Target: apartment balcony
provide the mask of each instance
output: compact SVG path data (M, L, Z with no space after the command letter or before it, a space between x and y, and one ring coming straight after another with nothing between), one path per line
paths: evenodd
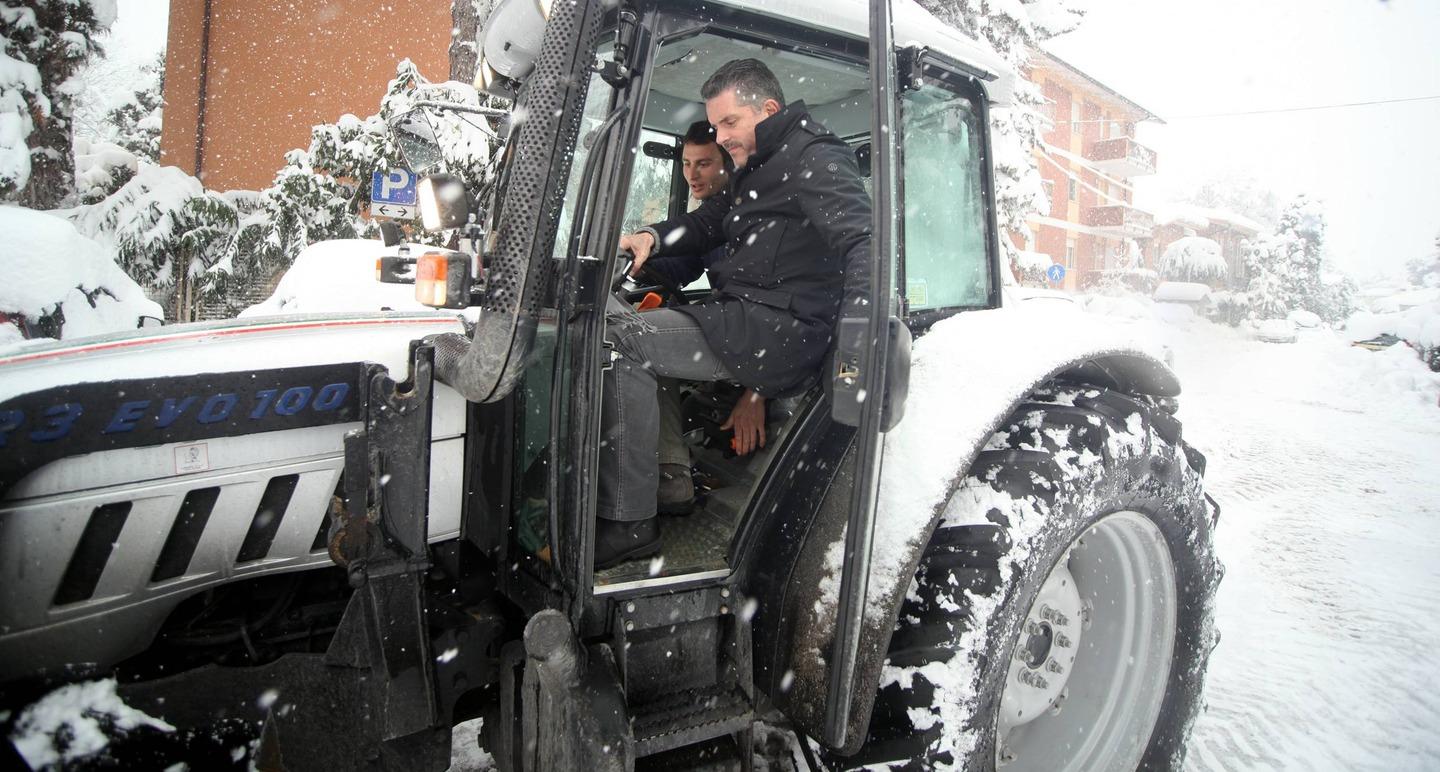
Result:
M1154 228L1154 217L1149 213L1127 205L1112 205L1085 208L1081 214L1082 225L1102 230L1106 235L1117 238L1131 238L1150 237Z
M1156 173L1157 157L1155 151L1137 142L1128 136L1093 142L1086 156L1094 167L1106 174L1124 178L1152 174Z

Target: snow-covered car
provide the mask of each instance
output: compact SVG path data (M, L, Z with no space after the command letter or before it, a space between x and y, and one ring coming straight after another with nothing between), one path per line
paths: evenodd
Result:
M1255 328L1255 338L1263 342L1276 343L1292 343L1296 341L1297 337L1295 325L1288 319L1267 319L1259 322Z
M0 232L6 235L0 246L0 315L0 347L36 338L73 339L160 324L164 314L160 306L145 296L143 289L120 269L101 245L79 233L70 222L48 213L12 206L0 207Z
M1297 329L1308 330L1319 329L1323 323L1320 317L1313 312L1301 309L1291 311L1286 317Z
M240 312L238 319L277 315L346 312L397 311L433 311L416 299L414 284L385 283L378 279L375 263L379 257L399 255L403 251L416 256L427 249L420 245L402 245L390 247L375 239L341 239L317 242L303 249L278 283L271 297Z

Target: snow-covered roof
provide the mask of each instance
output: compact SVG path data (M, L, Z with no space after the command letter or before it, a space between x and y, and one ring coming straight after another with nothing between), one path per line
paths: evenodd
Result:
M1225 210L1184 203L1168 203L1152 207L1157 225L1176 224L1186 225L1198 229L1204 229L1214 226L1225 226L1244 232L1248 235L1258 234L1263 228L1259 223L1247 217Z
M1087 74L1048 51L1037 49L1032 56L1031 61L1032 65L1049 66L1059 70L1086 85L1090 86L1120 103L1133 112L1135 121L1152 120L1162 124L1166 123L1162 118L1093 77Z
M986 45L972 39L939 20L912 0L895 0L893 7L894 40L898 46L916 45L929 48L996 76L995 80L985 85L991 101L1007 103L1014 88L1016 75L1002 59ZM831 0L822 4L809 0L719 0L724 4L755 13L844 34L860 39L869 39L869 0Z

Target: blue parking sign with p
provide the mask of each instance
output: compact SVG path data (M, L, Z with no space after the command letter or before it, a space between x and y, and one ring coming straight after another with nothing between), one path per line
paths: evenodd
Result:
M392 169L386 172L375 171L372 176L371 201L378 204L391 204L413 206L416 202L416 179L414 174L405 169Z

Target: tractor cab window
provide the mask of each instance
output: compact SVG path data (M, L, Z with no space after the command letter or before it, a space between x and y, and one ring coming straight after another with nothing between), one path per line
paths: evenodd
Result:
M944 78L924 77L920 88L907 91L901 102L902 146L902 184L904 201L903 287L909 313L986 306L992 293L988 256L982 135L975 100L946 86Z

